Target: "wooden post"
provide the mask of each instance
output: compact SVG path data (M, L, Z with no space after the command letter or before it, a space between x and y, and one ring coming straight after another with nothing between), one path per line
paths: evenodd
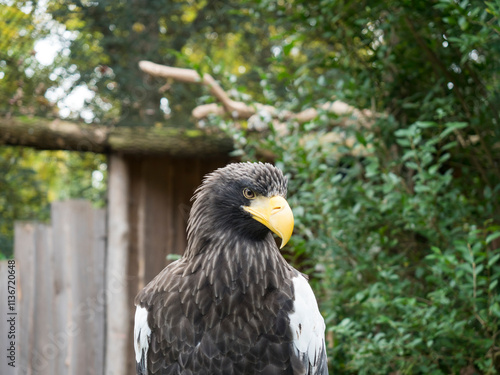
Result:
M109 161L108 198L108 235L106 273L106 294L107 298L106 321L106 342L105 375L120 375L130 373L131 369L127 369L127 348L133 344L129 337L130 313L134 308L128 304L128 280L127 276L129 241L128 206L128 186L129 182L127 165L122 155L111 154Z

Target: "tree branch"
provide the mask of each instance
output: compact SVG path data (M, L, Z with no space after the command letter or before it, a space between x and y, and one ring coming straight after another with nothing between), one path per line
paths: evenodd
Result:
M214 103L199 106L193 109L192 114L195 119L200 120L211 114L222 115L228 113L234 118L243 119L249 119L249 123L256 123L261 120L251 117L265 114L275 119L284 120L292 120L302 123L310 121L317 117L321 111L323 111L334 114L340 117L349 116L354 120L346 121L340 121L339 125L351 125L355 124L369 129L373 123L376 116L371 110L360 110L339 100L326 102L318 108L310 108L298 113L294 113L289 111L278 111L275 107L259 103L255 103L248 105L242 102L232 100L214 78L208 74L204 74L202 79L197 71L191 69L177 68L153 63L149 61L141 61L139 64L140 69L146 73L158 77L162 77L168 79L172 79L183 82L201 84L209 87L210 92L222 103L222 107Z
M140 69L146 73L154 76L177 80L182 82L202 84L209 87L210 92L222 103L226 111L232 114L236 114L239 116L232 116L247 118L254 114L255 112L252 108L241 102L237 102L232 100L215 80L213 77L205 73L202 79L197 71L190 69L178 68L161 65L146 61L140 61L139 64Z

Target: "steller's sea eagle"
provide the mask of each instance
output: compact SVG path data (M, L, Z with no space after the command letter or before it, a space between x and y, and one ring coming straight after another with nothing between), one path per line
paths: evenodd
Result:
M187 230L187 247L182 258L170 264L151 281L136 297L134 343L138 374L190 374L194 375L231 374L328 374L324 333L325 325L312 290L304 276L288 264L281 255L271 232L282 238L281 248L291 237L294 222L292 212L286 200L287 180L279 169L268 163L234 163L208 174L195 193Z

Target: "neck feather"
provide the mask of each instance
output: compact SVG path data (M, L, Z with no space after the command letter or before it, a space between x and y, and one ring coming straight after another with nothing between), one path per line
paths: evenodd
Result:
M188 247L184 256L187 262L186 273L193 273L203 271L211 285L219 284L223 287L231 289L238 288L246 289L252 284L261 284L262 288L269 289L280 288L283 280L288 279L294 271L281 255L271 233L266 236L263 240L255 241L233 236L227 233L214 232L210 238L205 238L199 241L192 241Z

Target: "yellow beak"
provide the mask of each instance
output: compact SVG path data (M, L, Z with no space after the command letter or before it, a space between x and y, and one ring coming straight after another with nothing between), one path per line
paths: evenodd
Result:
M267 227L282 239L280 249L284 247L289 240L292 234L294 225L294 219L292 211L287 201L282 196L274 196L270 198L260 196L252 200L250 206L244 206L243 208L252 215L253 218Z

